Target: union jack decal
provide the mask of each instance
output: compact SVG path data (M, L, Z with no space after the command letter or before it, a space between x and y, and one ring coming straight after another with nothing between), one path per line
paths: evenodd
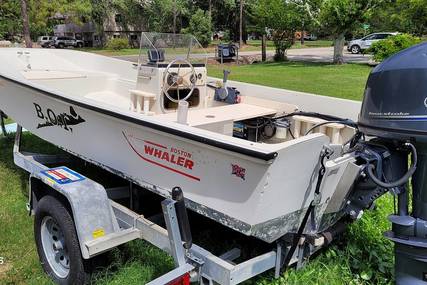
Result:
M244 181L245 179L246 169L236 164L231 164L232 168L232 172L231 174L243 179Z

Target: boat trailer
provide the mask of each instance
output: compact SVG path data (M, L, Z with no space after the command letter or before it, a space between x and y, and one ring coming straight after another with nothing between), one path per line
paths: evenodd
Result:
M164 199L161 204L166 229L113 200L113 198L123 197L123 193L130 190L123 188L106 188L94 181L66 167L49 168L45 165L66 163L66 157L61 155L50 155L30 153L21 150L22 127L18 125L16 133L13 152L15 164L30 173L30 183L28 210L33 214L42 195L63 196L71 208L83 258L89 259L127 242L138 239L142 239L171 255L174 260L176 268L147 284L152 285L177 284L188 284L193 281L202 284L222 284L227 285L238 284L271 269L275 270L275 278L279 277L287 253L292 246L282 242L277 242L275 249L240 263L233 263L242 254L239 248L233 248L218 257L200 246L193 244L182 190L176 186L172 191L172 197ZM297 267L302 267L309 249L310 255L321 247L313 245L309 248L300 245L294 253L288 264L297 263ZM97 224L96 229L92 230L92 224Z

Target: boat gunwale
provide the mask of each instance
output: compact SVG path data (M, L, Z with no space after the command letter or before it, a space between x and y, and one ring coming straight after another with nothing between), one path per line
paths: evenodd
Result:
M67 103L71 104L93 111L109 116L139 125L180 137L201 143L218 148L266 161L274 159L278 156L278 152L262 152L254 150L228 143L223 142L173 128L147 121L110 110L95 106L79 101L56 94L39 88L0 74L0 78L1 78L19 85L23 87L28 88L41 93L45 95Z

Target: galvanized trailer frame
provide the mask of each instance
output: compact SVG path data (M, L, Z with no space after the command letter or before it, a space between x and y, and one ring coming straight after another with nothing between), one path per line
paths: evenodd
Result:
M63 185L57 184L43 177L41 172L51 169L44 164L64 163L64 156L38 154L22 152L20 148L22 129L18 124L13 152L15 164L30 173L30 184L28 209L32 215L37 205L36 184L42 185L49 190L47 195L61 195L65 197L71 208L83 258L88 259L124 243L137 239L143 239L160 249L173 256L177 268L152 281L148 285L157 285L166 284L189 272L191 280L203 284L222 284L227 285L238 284L270 269L275 269L275 277L279 276L283 257L290 246L284 246L284 243L278 242L275 249L235 265L233 261L240 256L240 249L234 248L218 257L207 250L195 244L188 249L184 249L175 206L177 202L167 197L161 204L166 225L166 229L120 204L113 201L109 197L122 195L130 189L119 188L105 189L99 184L87 178L83 181ZM91 214L87 207L88 203L95 205L97 215L90 218L96 219L98 224L103 224L111 229L102 237L94 238L91 231L89 231L88 218ZM301 246L295 253L291 262L301 264L303 252L307 252L306 246ZM309 247L310 254L319 248Z

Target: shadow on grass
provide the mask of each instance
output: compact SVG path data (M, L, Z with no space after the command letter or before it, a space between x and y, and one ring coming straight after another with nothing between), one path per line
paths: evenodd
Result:
M14 164L13 155L13 150L15 139L15 133L10 133L5 136L1 136L0 141L0 149L2 150L0 153L0 162L4 164L8 168L12 170L19 175L20 179L21 187L21 191L24 196L28 198L28 190L29 174L25 171ZM55 146L27 132L24 132L21 137L21 145L20 150L27 152L47 154L66 154L64 152Z

